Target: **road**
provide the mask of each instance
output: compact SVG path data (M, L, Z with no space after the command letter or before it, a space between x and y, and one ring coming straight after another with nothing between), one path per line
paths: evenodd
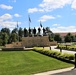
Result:
M54 74L51 75L76 75L76 69L73 69L73 70L65 72Z

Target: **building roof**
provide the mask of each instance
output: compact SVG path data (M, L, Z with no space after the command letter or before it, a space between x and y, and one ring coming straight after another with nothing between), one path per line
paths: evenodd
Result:
M67 32L63 33L56 33L54 34L58 34L62 37L66 36L68 33L70 33L73 35L76 35L76 32L68 32L67 34Z

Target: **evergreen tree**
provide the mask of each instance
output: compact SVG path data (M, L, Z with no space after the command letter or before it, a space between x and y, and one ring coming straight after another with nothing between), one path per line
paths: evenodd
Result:
M8 37L10 34L10 29L8 28L3 28L2 27L1 32L6 33L7 33Z
M11 39L9 41L10 43L15 42L19 41L18 40L18 35L15 33L11 33L11 35L9 39Z
M12 30L12 33L14 33L18 34L18 29L16 28Z
M62 41L62 39L59 34L55 34L54 39L55 41L60 42Z
M28 35L29 34L27 29L25 27L24 30L24 37L27 37Z
M23 31L21 27L20 26L18 33L18 34L21 38L23 35Z
M44 27L43 29L43 36L47 35L46 34L46 31Z
M31 36L31 29L29 27L29 36Z
M35 37L36 34L36 30L34 26L33 33Z
M64 37L65 42L72 42L74 39L73 35L70 33L68 33L65 37L65 39Z
M8 41L9 37L8 37L7 33L3 32L2 31L0 39L2 40L1 43L2 41L2 45L4 45L8 43Z
M38 35L40 35L41 30L39 26L38 31Z

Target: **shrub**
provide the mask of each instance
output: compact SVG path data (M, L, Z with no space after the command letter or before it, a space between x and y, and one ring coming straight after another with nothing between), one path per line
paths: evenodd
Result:
M74 60L75 56L72 54L64 53L63 55L61 52L50 50L46 50L35 48L34 47L34 51L36 51L43 54L54 57L63 59L68 60Z

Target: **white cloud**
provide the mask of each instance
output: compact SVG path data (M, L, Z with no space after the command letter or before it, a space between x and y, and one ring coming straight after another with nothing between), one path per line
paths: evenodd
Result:
M20 17L22 16L18 14L14 14L15 17Z
M37 11L39 10L36 8L30 8L29 10L28 8L28 13L38 12Z
M12 29L16 27L17 26L17 22L11 21L13 20L13 16L7 13L1 16L0 17L0 26L2 27L6 27ZM22 22L18 22L19 26L21 23Z
M7 21L3 22L1 22L0 25L2 27L6 27L12 29L16 27L17 27L17 22ZM22 22L18 22L18 25L22 24L20 23Z
M71 8L76 9L76 0L73 0Z
M0 8L9 10L13 8L12 6L8 6L4 4L2 4L1 3Z
M72 4L72 1L75 1L73 0L43 0L41 4L38 5L38 8L31 8L27 11L30 13L39 12L42 12L40 11L39 11L41 8L42 11L43 12L47 12L51 11L55 9L62 8L66 5L68 4ZM29 12L32 11L34 12Z
M9 2L16 2L16 0L9 0Z
M12 19L12 15L11 15L7 13L5 14L1 16L0 17L1 22L2 21Z
M48 12L52 11L56 9L62 8L67 5L71 5L72 10L73 9L76 9L76 0L43 0L41 4L38 5L38 8L29 8L28 11L29 13L40 12Z
M76 26L69 26L65 27L63 26L60 26L56 27L50 29L55 33L60 32L76 32Z
M41 17L38 21L44 22L51 19L55 19L55 17L50 15L45 15Z
M56 26L56 27L61 25L59 24L54 24L51 26Z
M42 7L45 11L51 11L55 9L62 8L67 4L71 4L72 0L43 0L43 2L38 6Z

